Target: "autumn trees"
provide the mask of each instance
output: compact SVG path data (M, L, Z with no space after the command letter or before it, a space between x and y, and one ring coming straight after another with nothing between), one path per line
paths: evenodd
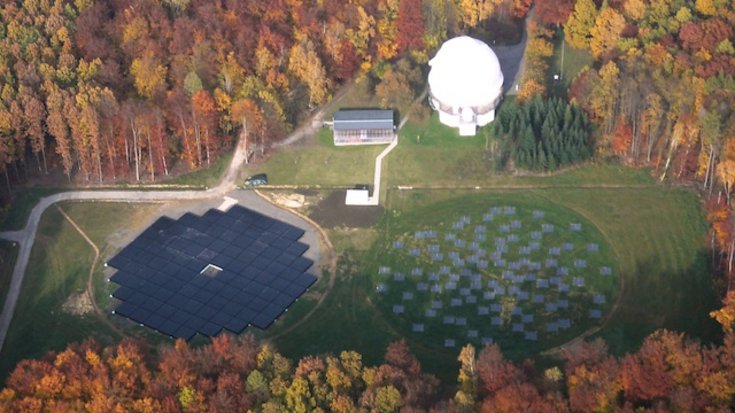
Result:
M51 411L74 411L81 410L93 412L127 411L144 412L224 412L241 411L266 412L280 411L299 412L325 411L338 412L363 412L426 411L437 399L437 379L422 372L419 364L404 342L393 343L387 349L384 363L377 366L365 366L359 353L345 350L338 355L307 356L295 363L279 354L268 343L258 343L248 336L236 339L226 335L213 339L212 343L198 348L192 348L182 341L169 348L165 348L154 357L140 342L126 341L108 348L101 348L93 342L72 345L59 354L51 354L40 360L22 361L7 380L7 387L0 391L0 410L22 412L34 406Z
M0 392L0 410L10 412L45 411L78 411L101 412L119 411L180 413L187 412L399 412L403 413L494 412L585 413L593 411L727 411L735 401L735 294L725 298L724 307L710 314L723 326L724 342L717 345L704 345L679 333L662 330L648 336L637 351L617 357L609 354L603 340L581 342L569 347L544 370L539 370L530 359L518 364L506 359L497 344L478 349L468 344L460 351L458 381L453 398L441 393L437 379L423 372L420 363L411 353L405 341L390 343L381 364L372 366L365 363L359 352L343 351L338 354L308 355L297 361L290 360L277 352L270 343L258 343L250 336L236 338L226 335L215 338L208 344L193 348L181 340L172 345L153 350L140 342L127 341L105 348L90 341L72 345L59 353L50 353L38 360L25 360L19 363Z
M250 155L278 140L312 108L325 102L336 87L360 70L368 70L385 59L424 50L424 4L416 0L369 0L357 2L321 1L285 1L213 2L201 0L173 1L134 0L86 2L63 0L4 3L0 14L3 30L0 40L0 75L4 81L0 95L0 168L14 173L5 177L7 183L31 166L43 173L57 164L68 178L90 183L113 179L153 181L173 171L209 166L237 136L248 135Z

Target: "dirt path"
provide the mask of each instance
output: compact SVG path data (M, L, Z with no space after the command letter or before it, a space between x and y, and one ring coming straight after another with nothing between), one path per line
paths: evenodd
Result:
M122 331L106 318L96 302L94 294L93 277L99 261L100 251L98 247L66 212L59 206L55 205L56 208L61 214L85 240L92 248L95 254L94 258L89 271L85 293L93 306L93 310L97 319L103 323L122 338L128 336Z

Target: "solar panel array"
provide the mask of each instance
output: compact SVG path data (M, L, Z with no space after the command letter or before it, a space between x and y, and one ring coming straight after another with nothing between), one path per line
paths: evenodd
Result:
M111 295L122 301L113 312L169 336L188 340L198 333L212 337L225 329L238 334L250 325L265 329L316 281L316 277L307 272L314 262L302 256L310 246L298 241L304 234L304 230L240 206L234 206L226 212L213 209L200 216L188 213L177 220L165 217L159 219L107 263L118 270L110 280L121 286Z
M513 342L514 337L530 342L539 341L570 329L578 321L603 318L613 284L613 271L596 243L574 244L583 228L581 223L548 222L544 211L512 207L490 207L480 216L461 216L455 221L444 222L433 228L424 228L399 235L399 239L388 244L383 263L377 271L375 292L383 297L401 323L409 323L413 334L432 333L445 335L445 347L452 347L459 341L490 343L497 341ZM590 306L589 311L579 311ZM399 268L391 268L388 263Z

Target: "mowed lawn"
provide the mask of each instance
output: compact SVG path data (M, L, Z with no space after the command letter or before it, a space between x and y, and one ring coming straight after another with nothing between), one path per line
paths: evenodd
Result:
M64 218L55 207L51 207L43 215L32 251L14 317L0 355L0 381L4 380L20 359L39 357L49 351L63 349L67 344L93 338L104 344L112 343L120 338L92 314L73 315L61 308L69 297L84 291L94 255L92 248ZM104 241L110 234L128 226L133 226L157 207L149 205L109 203L63 203L62 208L105 253L107 247ZM104 294L102 275L98 267L95 283L98 297Z
M619 353L637 348L644 337L659 328L674 329L708 341L718 339L718 328L706 315L720 304L712 288L712 275L704 252L707 227L699 199L693 191L665 186L646 186L638 173L632 173L630 187L626 187L621 175L611 180L622 186L613 188L571 187L531 189L502 189L485 191L494 197L525 198L551 209L556 204L574 211L596 226L617 258L616 270L623 281L620 305L600 335L606 339L612 351ZM376 258L369 248L359 247L341 237L335 237L335 246L342 254L334 288L321 306L308 321L275 340L279 349L293 358L309 354L354 349L362 353L369 363L381 361L387 343L402 337L402 331L396 331L392 313L385 314L376 301L371 271L375 266ZM380 234L392 231L390 226L412 211L478 191L445 190L405 191L394 190L389 193L386 217L377 229ZM439 351L409 336L409 342L425 368L449 382L456 379L457 365L456 356L461 343L454 349ZM291 313L270 330L258 336L273 337L295 322L312 306L313 302L298 302ZM512 358L527 355L517 349L505 349Z
M283 147L273 153L265 163L246 168L247 173L251 174L263 172L268 174L270 185L286 185L336 187L346 187L358 184L367 184L372 183L375 157L384 149L385 145L334 147L332 133L330 129L321 129L316 136L294 146Z

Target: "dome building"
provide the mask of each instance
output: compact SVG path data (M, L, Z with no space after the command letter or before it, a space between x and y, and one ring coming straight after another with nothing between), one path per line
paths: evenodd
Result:
M458 127L460 136L474 136L478 126L483 126L493 121L495 116L495 110L502 98L502 88L504 80L498 59L488 45L481 41L467 36L461 36L446 41L429 64L431 68L428 77L431 106L439 112L439 118L442 123L451 127Z

